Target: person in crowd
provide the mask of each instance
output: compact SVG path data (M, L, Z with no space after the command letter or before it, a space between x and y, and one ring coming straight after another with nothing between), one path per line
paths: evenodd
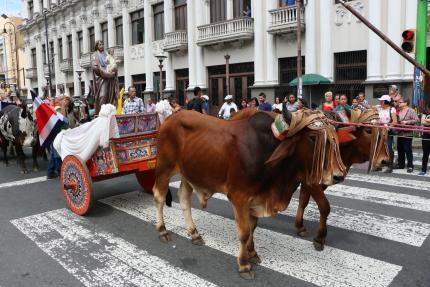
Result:
M244 16L247 17L251 17L252 15L251 9L249 5L247 5L245 11L243 11Z
M154 113L156 110L156 105L153 101L151 97L150 96L147 100L146 111L148 113Z
M248 107L248 103L246 99L242 99L240 104L238 108L240 109L238 110L242 110Z
M351 108L354 109L359 109L359 103L357 98L353 98Z
M181 106L178 104L177 100L174 96L170 96L168 100L172 110L172 113L175 113L181 110Z
M336 107L339 103L341 94L340 96L340 94L336 94L334 97L334 106L336 109Z
M249 101L248 106L249 108L254 109L258 109L259 105L258 99L255 97L254 97Z
M275 102L272 106L272 110L278 109L278 110L282 111L283 105L281 101L280 102L280 97L275 97Z
M394 100L399 93L398 88L396 85L390 85L389 88L389 95L393 101L394 101Z
M365 94L362 92L360 92L357 97L358 103L362 108L363 109L370 109L371 107L371 106L367 100L365 98Z
M384 95L378 99L380 101L380 105L378 108L379 118L381 123L387 126L392 125L396 125L398 121L397 120L397 116L395 108L392 105L392 98L388 95ZM387 141L387 145L389 153L389 161L387 169L384 171L387 173L391 173L393 169L394 156L393 143L394 139L392 130L389 130L389 135Z
M422 138L422 149L423 153L422 160L422 165L421 170L419 174L420 176L424 176L427 172L427 168L430 152L430 132L424 132ZM422 115L421 116L421 123L424 127L429 128L430 128L430 104L424 111Z
M407 172L412 173L414 168L413 163L412 141L413 137L413 131L399 131L399 134L397 140L398 159L398 163L395 168L401 169L405 169L405 154L407 159ZM409 107L410 101L402 98L399 102L400 112L398 118L400 124L405 125L415 125L419 123L419 119L416 113L413 109Z
M236 105L233 101L233 96L231 95L227 95L224 99L225 101L221 108L219 112L218 117L225 119L230 119L231 115L231 111L234 110L236 113L238 109Z
M295 5L295 2L297 1L293 0L283 0L282 2L282 6L291 6Z
M335 108L335 104L333 100L333 93L330 91L329 91L324 94L325 101L322 105L322 111L333 111Z
M209 114L209 96L207 95L203 95L201 96L202 104L202 113L205 114Z
M288 97L288 101L286 103L286 107L288 111L292 112L296 112L298 110L297 105L298 105L296 97L294 94L290 94ZM282 109L281 110L282 112Z
M260 103L258 107L258 110L263 111L272 111L272 105L270 103L266 102L266 97L265 93L260 93L259 96L259 101Z
M133 85L128 88L128 97L124 102L123 109L122 113L125 114L139 113L143 113L144 111L144 104L142 99L137 97L136 96L136 89Z
M343 94L340 96L339 103L334 110L335 111L337 112L342 111L344 110L349 111L351 110L351 106L348 105L348 99L346 95L344 94Z
M297 104L297 110L301 110L307 108L308 108L308 106L305 100L303 99L298 99Z
M193 91L194 95L194 98L189 101L187 105L187 110L192 110L196 111L200 113L203 113L202 107L202 103L203 101L201 97L202 97L202 91L200 87L196 86Z

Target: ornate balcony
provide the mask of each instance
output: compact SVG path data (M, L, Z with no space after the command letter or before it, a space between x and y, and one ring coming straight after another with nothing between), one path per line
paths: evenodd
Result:
M291 6L287 7L283 7L278 9L271 10L269 11L271 20L269 27L268 32L272 34L284 34L296 31L297 27L297 11L296 6ZM304 15L304 9L301 12L301 24L303 31L305 26Z
M186 50L188 46L187 41L188 43L187 36L187 32L185 31L173 31L175 32L166 33L164 36L164 51L169 52L175 52L181 50Z
M37 79L37 68L29 68L25 70L25 75L27 79L29 79L33 80Z
M69 72L73 72L73 60L71 59L65 59L60 62L60 69L61 71L66 73Z
M198 37L197 44L201 46L212 45L224 42L230 42L240 40L248 40L254 38L254 25L253 18L247 17L232 19L221 22L209 24L197 27L198 31Z
M44 64L44 75L49 75L49 71L48 64ZM55 70L53 65L51 65L51 75L52 77L55 76Z
M92 54L92 52L87 52L89 53L84 53L81 55L80 62L80 66L83 68L90 68L92 63L92 58L91 60Z
M110 47L114 49L114 53L115 59L116 59L118 63L122 63L124 60L124 51L123 46L118 46L120 45L116 46ZM107 53L107 50L106 51Z

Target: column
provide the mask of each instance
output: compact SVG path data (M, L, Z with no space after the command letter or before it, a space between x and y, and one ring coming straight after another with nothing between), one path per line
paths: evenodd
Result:
M309 0L305 10L305 21L306 25L305 40L305 69L306 73L317 73L317 67L316 62L317 64L316 45L317 41L316 34L317 36L316 29L316 4L317 6L316 0Z
M149 1L144 1L144 16L145 34L144 45L145 53L145 57L144 62L145 60L146 82L146 88L145 93L153 93L153 65L154 57L152 49L153 33L153 29L152 25L153 21L153 16L151 4Z
M39 34L35 36L36 44L36 63L37 73L38 83L39 95L42 96L43 94L43 90L46 85L46 81L44 77L44 73L43 60L44 58L42 46L43 37Z
M417 0L408 0L405 9L405 25L404 29L409 29L417 27L417 7L418 5ZM403 65L403 67L404 79L409 80L413 80L414 78L414 66L404 59L402 59Z
M68 50L67 31L67 25L64 21L61 25L61 29L62 49L63 58L61 59L59 59L60 64L60 66L62 61L68 58ZM64 93L69 96L70 96L68 87L67 89L66 87L67 83L67 74L64 72L62 72L63 79Z
M368 33L368 38L367 65L368 69L367 74L367 81L380 81L382 78L381 63L382 57L381 53L382 41L373 31L369 30ZM382 5L381 1L373 1L368 4L369 5L369 21L377 28L381 29L382 23Z
M276 37L272 34L265 32L266 52L267 50L266 57L266 85L278 85L278 61L276 51ZM267 31L270 24L271 20L267 11L277 8L278 4L278 0L266 0L266 8L264 9L265 13L264 14L266 18L264 23L265 24L264 30Z
M264 38L266 33L265 26L264 16L266 11L264 9L264 5L263 1L252 1L252 7L254 22L254 39L255 37L254 44L254 86L259 86L264 85L265 77L265 62L264 58L265 52Z
M227 0L227 4L226 11L227 20L233 19L234 17L233 4L233 0Z
M33 13L40 13L41 15L42 11L42 8L39 1L38 0L34 0L33 3L34 7L33 5Z
M30 18L29 17L28 2L27 0L21 0L22 4L22 11L21 9L22 17L26 19Z
M331 12L331 8L333 4L331 0L320 0L320 36L321 34L320 41L320 73L327 78L333 80L333 65L334 65L332 48L331 41L331 23L332 19Z
M61 60L59 56L59 48L58 41L56 38L56 34L53 34L54 51L54 55L52 56L51 61L53 61L54 65L53 66L55 74L55 83L52 83L57 87L56 92L58 94L60 94L60 90L58 89L58 85L65 81L62 78L63 75L62 74L60 70L60 62Z
M83 54L91 52L91 48L89 42L88 22L86 16L81 16L83 43ZM85 87L84 94L88 95L90 91L90 75L91 69L83 69L85 70L82 74L82 78L85 83Z
M400 20L402 16L402 8L401 4L402 0L391 0L387 2L388 8L387 15L389 15L388 19L387 32L387 36L394 41L397 45L401 46L401 37L402 25ZM400 79L401 75L401 67L402 69L401 60L401 56L394 50L390 47L387 47L386 60L386 80L396 80Z
M172 53L167 53L167 58L165 61L166 78L166 82L165 91L174 91L175 89L175 83L173 65ZM164 21L165 33L173 32L174 30L173 20L174 18L173 10L174 8L173 4L173 0L165 0L164 3Z
M196 0L187 0L187 25L188 47L188 58L189 80L189 90L191 90L197 86L196 68L196 64L195 57L196 51L197 31L195 23L194 10L194 5Z
M94 25L95 41L101 40L102 38L101 26L99 22L99 16L98 5L98 1L94 1L93 5L94 5L91 13L92 15L93 22ZM109 43L103 43L106 45Z
M105 5L105 7L107 14L108 34L108 43L106 43L104 44L108 46L106 47L111 47L115 46L115 26L112 11L113 13L113 8L112 1L109 0Z
M77 73L75 71L80 69L79 61L78 46L78 37L76 29L76 21L77 20L73 19L70 21L72 40L72 51L73 69L73 73L74 91L74 95L71 96L81 96L80 87L80 85Z
M210 22L210 0L205 0L204 3L205 9L204 7L205 24L209 24Z
M32 61L31 52L32 46L31 48L32 41L29 39L31 38L26 38L24 42L25 46L24 55L25 56L24 69L34 68L32 66ZM25 82L26 83L25 87L27 88L27 98L31 98L30 90L31 88L31 81L30 79L26 79ZM22 85L23 86L24 88L24 85Z
M124 72L125 90L127 91L128 87L130 87L132 82L131 80L130 67L130 55L129 50L131 42L130 39L130 14L129 14L127 9L128 5L128 0L120 0L122 7L123 32L123 38L124 60Z
M197 86L201 87L202 89L206 89L208 85L206 84L207 78L207 72L206 68L204 64L204 48L195 44L194 43L196 42L193 42L194 46L195 46L195 57L196 57L195 61L196 67L195 65L196 76ZM196 6L196 11L201 11L204 9L204 5L203 1L195 1L194 3ZM205 24L204 19L201 17L197 17L195 23L197 27ZM197 40L197 38L194 39Z

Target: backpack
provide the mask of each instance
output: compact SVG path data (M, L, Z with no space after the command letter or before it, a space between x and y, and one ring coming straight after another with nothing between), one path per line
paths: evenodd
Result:
M188 103L187 108L187 110L192 110L196 111L200 113L202 113L202 102L200 98L194 98Z

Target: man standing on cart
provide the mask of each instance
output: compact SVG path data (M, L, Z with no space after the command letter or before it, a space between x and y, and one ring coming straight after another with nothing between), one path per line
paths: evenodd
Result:
M144 104L142 99L137 97L136 96L136 91L135 87L132 86L128 88L128 97L124 102L122 113L125 114L139 113L143 113L144 111Z

